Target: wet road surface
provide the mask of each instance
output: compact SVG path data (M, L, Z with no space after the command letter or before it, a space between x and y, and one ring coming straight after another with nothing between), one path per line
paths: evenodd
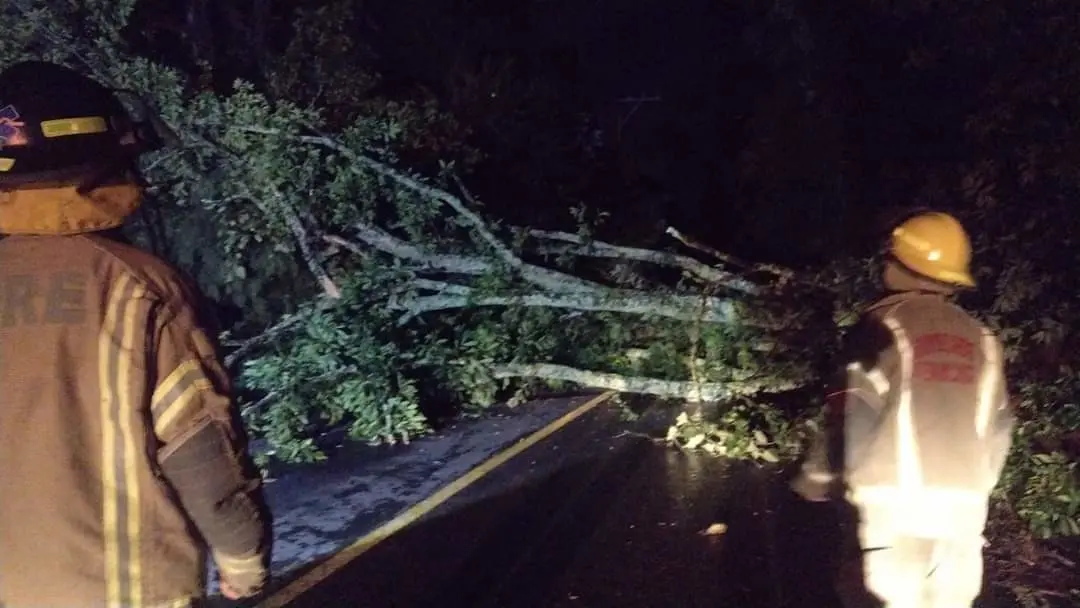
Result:
M548 424L589 397L540 399L514 408L494 408L485 418L460 422L411 444L373 448L362 446L341 451L324 464L293 467L274 473L265 488L274 518L273 572L278 578L335 552L469 471L506 446Z
M291 606L481 607L576 606L830 606L834 603L824 575L830 564L827 548L835 544L836 526L830 510L788 499L785 507L782 486L765 484L766 477L751 467L736 467L706 456L675 452L636 434L648 420L632 425L621 420L615 407L601 407L495 471L368 552L296 600ZM801 532L797 535L777 533L776 518L763 516L766 512L783 513ZM719 521L729 526L723 536L702 536L702 530Z
M614 406L602 406L495 470L334 573L288 605L298 608L338 606L405 607L589 607L829 607L838 605L831 587L848 524L834 506L802 502L788 491L782 479L751 466L726 463L705 455L681 453L654 443L640 433L667 424L653 415L628 424ZM726 533L714 537L700 533L715 522L727 525ZM981 608L1012 605L983 602Z

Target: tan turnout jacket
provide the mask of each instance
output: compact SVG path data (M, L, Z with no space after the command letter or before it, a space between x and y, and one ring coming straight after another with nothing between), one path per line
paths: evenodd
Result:
M0 240L0 603L4 608L184 606L204 593L207 543L220 564L237 572L265 570L269 541L258 495L259 476L243 465L243 434L233 417L229 380L196 313L196 298L171 268L151 255L96 234L57 235L21 234Z

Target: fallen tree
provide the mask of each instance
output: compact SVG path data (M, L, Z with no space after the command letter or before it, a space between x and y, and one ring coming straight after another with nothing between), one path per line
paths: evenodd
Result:
M252 427L286 460L322 458L318 437L326 428L345 425L354 439L372 442L406 440L426 429L420 398L434 393L476 408L545 383L608 387L694 403L787 391L813 382L815 354L807 358L808 334L833 330L813 327L808 318L831 323L826 291L788 270L746 264L704 246L671 227L669 250L653 250L596 239L597 221L580 208L575 232L506 226L483 215L482 206L464 185L455 162L442 163L439 174L426 177L402 167L397 154L411 134L400 117L377 110L332 124L317 105L302 105L266 94L282 83L260 88L239 80L225 94L201 87L181 72L133 53L124 31L138 3L130 0L83 13L30 0L19 0L5 8L27 26L0 44L0 60L43 57L72 64L114 87L147 92L178 140L173 147L147 159L144 170L154 187L132 236L187 268L215 300L229 300L249 312L224 336L250 402L245 409ZM301 12L321 28L338 28L333 12Z
M805 334L801 316L774 302L814 294L809 282L792 292L796 274L782 269L751 267L716 252L719 263L709 264L686 254L617 245L593 239L585 225L579 234L502 226L486 221L473 208L477 203L455 176L448 179L462 191L460 196L349 148L326 135L298 135L244 126L239 130L254 136L285 138L334 151L346 161L340 170L362 180L374 173L392 188L420 196L419 204L446 208L457 239L428 234L417 243L369 221L354 223L336 233L312 220L292 237L319 242L329 248L317 257L331 261L334 277L315 303L257 335L236 343L231 363L290 332L303 332L332 316L332 323L346 323L339 311L349 308L353 324L362 316L372 317L387 341L425 352L425 365L437 360L453 385L454 369L470 370L470 381L485 386L481 392L457 391L468 403L485 406L520 379L646 394L691 403L711 402L798 389L812 373L789 341ZM509 352L500 360L494 352L506 352L518 325L541 322L539 328L548 333L564 323L580 327L582 334L563 340L556 333L542 355L528 361ZM681 334L686 345L695 365L666 364L656 377L647 374L670 354L670 343L661 354L641 348L659 332ZM297 383L294 374L277 369L287 361L279 356L268 369L261 367L268 359L249 360L247 376L255 387L273 378L312 390L313 381ZM507 333L486 346L487 356L471 357L469 333L489 334L502 323ZM611 324L626 334L581 355L581 338L610 331ZM669 280L654 279L648 287L637 287L646 275L657 276L655 269L676 271ZM763 275L755 281L722 266L744 266ZM455 348L434 352L445 343L448 326L457 339ZM267 391L281 399L289 387L276 385ZM631 359L618 354L635 348L644 354ZM628 264L639 267L628 277L619 273ZM413 226L399 231L423 234L425 227ZM739 363L722 350L741 350ZM335 382L340 376L319 374L317 378ZM351 309L358 297L364 310ZM392 440L394 431L378 437ZM311 415L298 416L309 425ZM417 326L428 328L421 337Z
M452 161L426 176L405 169L398 155L422 120L436 120L421 106L382 104L347 120L330 121L318 106L268 96L266 88L239 81L225 93L201 87L181 72L132 53L122 34L136 2L89 3L81 12L30 0L13 0L1 10L18 14L20 26L0 39L0 63L41 56L89 70L104 82L149 93L180 139L179 145L148 159L144 169L154 186L133 237L185 267L215 301L229 301L246 314L222 337L243 392L242 407L250 429L270 446L262 455L290 462L325 459L327 431L343 428L354 442L405 442L431 429L423 405L444 399L477 410L504 399L519 400L540 389L570 385L652 395L686 410L665 438L677 447L780 463L796 455L816 414L821 374L843 328L874 293L871 265L857 258L802 272L736 260L669 226L667 246L649 249L597 238L601 217L576 208L576 230L562 231L503 225L485 214ZM998 527L994 547L1026 547L1002 582L1021 585L1048 554L1036 552L1034 537L1075 536L1080 504L1074 457L1056 438L1079 422L1073 374L1061 373L1052 383L1019 364L1013 373L1022 424L996 504L1020 527ZM1066 274L1036 281L1007 236L1024 222L993 214L992 170L980 165L965 177L977 202L964 219L986 228L978 242L980 259L1005 270L978 269L992 293L975 307L1002 332L1014 363L1042 344L1064 342L1064 329L1080 316L1068 303L1043 318L1030 315L1050 293L1072 293ZM1034 214L1028 236L1059 229L1054 214Z

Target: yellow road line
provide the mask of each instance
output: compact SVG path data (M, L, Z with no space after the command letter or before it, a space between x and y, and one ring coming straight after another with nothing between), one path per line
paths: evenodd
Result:
M302 576L293 581L259 604L259 608L281 608L287 605L378 544L416 521L467 487L529 448L548 437L613 396L616 392L610 391L595 397L549 424L498 453L429 496L335 554Z

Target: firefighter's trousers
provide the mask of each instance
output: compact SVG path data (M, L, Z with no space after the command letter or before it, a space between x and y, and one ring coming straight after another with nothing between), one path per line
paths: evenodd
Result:
M984 540L981 533L986 516L986 508L957 509L955 505L942 505L938 508L899 510L895 506L864 505L858 505L860 510L859 538L862 549L863 586L889 608L970 608L982 590ZM898 525L900 512L912 513L920 511L937 520L919 530L907 525ZM849 606L854 607L858 602L851 602Z

